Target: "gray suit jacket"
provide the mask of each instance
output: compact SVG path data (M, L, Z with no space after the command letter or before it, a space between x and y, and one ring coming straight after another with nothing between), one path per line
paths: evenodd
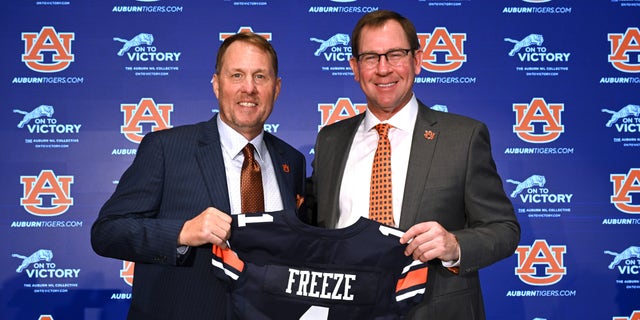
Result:
M230 208L224 164L217 125L214 117L209 121L146 134L140 145L135 160L123 175L114 193L102 208L91 229L91 242L94 250L100 255L135 262L133 293L128 319L224 319L227 306L226 285L216 278L211 264L212 250L211 244L189 249L188 255L177 257L177 238L185 221L194 217L210 206L229 213ZM304 195L306 163L301 153L273 135L265 133L264 141L269 151L285 209L296 209L296 195Z
M419 109L414 130L399 227L404 230L420 222L436 221L458 238L462 257L458 276L443 267L440 261L431 261L428 276L428 290L422 304L412 310L411 319L458 319L462 320L481 319L485 318L478 270L513 254L520 238L520 227L515 216L512 205L505 193L492 156L488 129L483 123L466 117L432 110L419 101ZM316 143L312 177L317 208L317 225L334 228L340 214L339 209L340 186L349 151L357 128L364 118L364 113L325 127L319 132ZM429 131L435 133L434 139L427 139L424 134Z

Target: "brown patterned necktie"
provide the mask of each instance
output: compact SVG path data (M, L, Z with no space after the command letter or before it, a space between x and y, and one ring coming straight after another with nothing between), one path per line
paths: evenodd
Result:
M264 199L262 181L260 165L259 164L254 157L254 146L249 143L243 148L244 160L241 172L241 213L258 212L264 212Z
M389 226L394 226L393 210L392 203L392 187L391 164L391 149L390 142L388 138L388 132L391 126L386 123L380 123L374 127L379 135L378 143L374 158L371 175L370 196L370 201L369 218L373 220Z

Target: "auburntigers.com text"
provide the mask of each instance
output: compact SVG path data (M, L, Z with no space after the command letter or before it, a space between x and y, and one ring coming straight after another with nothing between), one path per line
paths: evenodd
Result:
M54 84L63 84L72 83L79 84L84 82L84 77L13 77L12 83L17 84L15 83L30 84L47 84L45 83Z
M504 152L506 154L574 154L574 148L506 148Z
M468 83L472 84L477 82L477 78L473 77L415 77L414 83L418 84L422 83L429 84L455 84L459 83L461 84Z
M563 296L577 296L577 290L511 290L506 292L506 296L521 297L547 297L552 296L556 297Z
M82 227L84 221L14 221L10 224L12 228L55 228L76 227Z

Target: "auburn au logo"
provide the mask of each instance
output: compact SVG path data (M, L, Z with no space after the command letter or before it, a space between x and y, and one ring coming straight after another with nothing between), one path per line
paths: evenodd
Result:
M20 180L23 185L23 196L20 200L20 203L28 213L38 216L56 216L65 213L73 203L74 199L71 196L70 187L74 180L74 176L56 176L52 170L42 170L38 176L21 176ZM44 199L48 199L48 203L44 203Z
M40 315L38 319L39 320L54 320L54 318L50 315Z
M613 182L613 196L611 196L611 203L619 210L626 213L635 214L640 214L640 200L636 198L635 205L630 193L637 193L640 199L640 168L631 168L627 174L610 174L610 181Z
M252 27L248 26L241 26L236 33L251 32L253 32L253 31ZM223 41L227 38L235 34L235 33L230 33L226 32L228 33L219 33L219 41ZM259 33L255 32L257 34L265 38L266 40L271 41L272 39L272 33Z
M547 143L556 140L564 130L564 126L561 123L561 112L564 111L564 104L556 103L551 103L547 104L543 98L533 98L530 104L522 103L517 103L513 104L513 109L516 114L516 125L513 126L513 131L521 140L532 143ZM534 124L542 125L536 130Z
M123 265L121 270L120 271L120 276L123 280L126 283L131 286L133 285L134 275L134 271L135 263L130 261L127 261L123 260Z
M619 317L613 317L612 320L640 320L640 310L634 310L630 317L623 316Z
M630 58L632 55L637 56L640 51L640 30L637 28L628 28L624 34L614 33L609 33L608 38L611 45L611 50L607 60L619 71L630 73L636 73L640 72L640 63L637 59L633 63Z
M566 246L549 246L545 240L537 240L530 246L519 246L516 250L518 257L518 266L514 271L524 283L536 286L545 286L552 285L560 281L566 273L566 269L564 265L563 257L566 252Z
M318 110L321 114L321 125L318 126L318 132L324 125L329 125L344 119L354 116L363 112L366 110L367 104L353 104L349 98L341 97L343 98L339 98L335 104L324 104L322 103L318 104Z
M417 33L423 51L422 64L422 68L428 71L440 73L451 72L459 69L466 60L466 56L464 53L464 42L466 39L466 33L449 33L447 29L443 27L439 27L434 29L433 33Z
M75 39L75 34L70 32L62 32L58 33L52 26L45 26L38 33L28 32L22 33L22 39L25 43L25 51L22 57L22 61L32 70L45 73L58 72L67 68L74 60L74 56L71 52L71 42Z
M121 104L121 110L124 114L124 124L121 128L121 133L124 134L127 139L135 143L140 143L144 136L142 124L145 123L151 124L151 131L158 131L170 128L172 127L170 123L170 114L173 110L173 104L156 104L152 98L142 98L138 104Z

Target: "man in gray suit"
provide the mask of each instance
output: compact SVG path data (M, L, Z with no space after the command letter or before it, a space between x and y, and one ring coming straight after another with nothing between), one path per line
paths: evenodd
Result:
M224 248L231 231L231 214L241 213L240 178L244 154L241 150L250 142L255 148L254 157L260 165L264 195L264 212L297 208L304 191L306 165L304 156L283 141L263 131L263 125L270 114L280 90L277 57L273 47L262 37L252 33L240 33L226 39L219 49L212 84L221 112L208 121L150 133L145 136L140 145L135 160L123 175L114 193L104 205L91 229L91 242L94 250L100 255L135 262L133 293L128 319L190 319L226 319L227 293L225 284L215 277L211 263L213 244Z
M367 112L325 127L319 132L316 143L312 177L318 212L317 225L333 228L347 227L361 217L369 217L370 176L379 137L374 126L380 123L391 124L388 135L391 147L392 224L406 232L400 241L406 245L405 254L422 261L429 261L428 286L424 301L410 312L411 319L458 319L463 320L484 319L485 315L478 270L513 254L520 237L520 229L510 201L505 193L492 156L488 129L483 123L466 117L432 110L417 99L413 92L413 83L421 68L422 54L415 28L409 20L394 12L382 10L367 14L357 22L351 37L352 54L350 65L367 99Z

